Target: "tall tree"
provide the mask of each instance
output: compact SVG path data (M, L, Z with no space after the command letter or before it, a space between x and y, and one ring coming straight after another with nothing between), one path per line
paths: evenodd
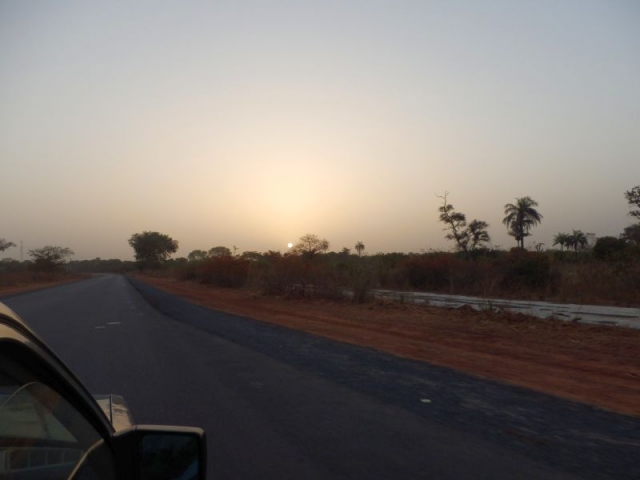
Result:
M630 190L625 192L624 195L628 202L630 207L631 208L635 207L635 209L629 211L629 215L636 218L640 219L640 185L634 187Z
M633 244L640 245L640 223L636 223L624 228L624 232L619 236L623 239Z
M317 236L313 234L306 234L301 237L299 241L292 249L292 253L301 255L310 259L319 254L326 252L329 248L329 242L325 239L321 239Z
M587 236L580 230L573 230L572 234L568 235L567 239L566 244L568 248L572 248L577 255L578 249L583 249L587 246L588 242Z
M365 245L360 241L359 241L355 244L355 248L358 253L359 258L365 249Z
M553 238L553 246L558 245L561 247L561 251L567 246L567 242L569 238L569 234L563 233L557 233Z
M445 224L444 230L450 231L445 237L449 240L454 240L456 243L456 249L464 253L467 257L474 251L484 243L490 243L490 237L487 231L488 223L475 219L468 224L464 213L455 211L453 206L447 202L448 191L442 196L437 196L443 199L443 205L438 208L440 221Z
M160 266L174 253L178 250L178 242L167 235L157 232L144 231L143 233L137 233L132 235L128 241L130 245L134 250L136 259L140 268Z
M629 215L638 219L640 219L640 186L635 186L630 190L625 192L624 195L628 202L630 207L631 208L636 207L629 211ZM621 238L633 244L640 245L640 222L638 222L625 228L623 234L621 234Z
M516 198L516 204L505 204L504 211L505 216L502 223L507 226L508 233L515 238L520 248L524 248L524 238L530 235L530 229L540 223L543 217L534 207L538 206L537 202L528 196L520 198Z
M438 196L443 199L443 205L439 207L438 211L440 212L439 220L445 224L444 230L448 230L449 232L445 237L449 240L454 240L456 243L456 249L465 253L465 255L468 254L469 233L467 229L466 216L464 213L456 212L452 204L448 204L447 200L448 192L444 192L444 196Z
M0 252L4 251L9 248L12 247L16 246L15 245L13 242L7 241L3 238L0 238Z

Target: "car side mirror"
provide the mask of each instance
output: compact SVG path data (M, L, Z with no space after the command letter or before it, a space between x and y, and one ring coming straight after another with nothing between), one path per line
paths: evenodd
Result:
M204 431L198 428L143 425L137 425L129 429L119 432L112 437L118 474L117 478L143 480L176 480L180 479L205 480L206 476L206 441Z

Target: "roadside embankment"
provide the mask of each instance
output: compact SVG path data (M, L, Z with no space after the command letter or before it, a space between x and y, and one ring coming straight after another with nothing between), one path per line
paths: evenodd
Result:
M469 307L450 309L382 301L362 305L324 300L296 300L277 297L265 297L245 290L211 288L192 282L140 276L139 278L159 288L210 308L296 329L335 340L373 348L407 358L424 361L595 405L617 412L640 416L640 330L536 318L509 312L476 311Z

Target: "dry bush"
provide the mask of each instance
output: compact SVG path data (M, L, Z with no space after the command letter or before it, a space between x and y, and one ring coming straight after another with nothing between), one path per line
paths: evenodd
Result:
M198 271L201 266L202 262L191 261L186 264L181 265L175 269L176 277L180 280L186 281L193 280L197 280L198 276Z
M36 275L32 272L22 271L24 272L6 272L0 273L0 286L5 287L15 287L27 285L35 281L34 276Z
M548 254L540 252L531 252L520 249L513 249L507 254L498 259L497 266L500 270L501 276L499 287L502 292L508 294L522 294L526 292L543 296L549 293L553 294L557 292L561 278L559 270L551 268L551 260Z
M609 263L602 261L594 261L574 267L563 279L561 287L561 301L569 301L577 303L611 303L628 306L635 306L640 305L640 262Z
M390 253L359 257L345 252L319 254L312 257L274 252L243 257L226 256L213 258L200 262L192 262L176 267L178 278L224 287L248 287L267 295L282 295L309 298L344 298L344 291L350 291L354 302L360 303L370 299L370 289L414 290L493 297L536 299L590 303L640 304L640 251L632 248L625 250L625 256L604 260L595 259L589 252L531 252L516 248L509 252L483 251L469 260L456 253L434 252L419 254Z
M437 252L420 255L413 255L403 259L395 273L395 288L405 288L425 290L436 292L478 294L482 294L493 284L496 273L490 261L480 258L475 261L469 261L455 254Z
M201 261L193 261L185 262L174 267L173 271L173 275L180 280L187 281L196 281L205 284L226 288L240 288L245 286L248 278L250 261L240 257L224 256L209 257ZM160 275L165 275L170 274L171 270L164 270Z
M251 263L248 285L257 288L267 295L283 295L310 298L342 298L348 276L344 266L332 262L330 257L325 255L317 255L311 258L300 255L264 255L262 259Z
M405 284L414 289L423 289L427 290L440 291L451 288L453 278L452 276L454 269L459 268L461 262L452 255L436 253L438 254L432 254L411 256L402 262L396 278L401 284Z
M229 256L220 256L218 257L211 257L203 261L197 270L196 278L202 283L214 285L219 287L238 288L243 287L247 280L249 268L248 261L241 258Z
M23 287L35 284L43 283L47 283L65 280L78 279L86 278L86 275L77 273L57 272L43 272L24 271L20 272L0 272L0 288L6 288Z
M251 262L248 277L248 284L252 287L260 290L267 295L284 295L288 293L292 290L293 286L301 282L302 269L301 258L297 256L289 255L271 254L273 255L265 255L258 261Z

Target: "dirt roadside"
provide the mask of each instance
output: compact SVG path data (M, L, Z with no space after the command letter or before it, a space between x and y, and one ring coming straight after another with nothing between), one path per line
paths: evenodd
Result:
M534 319L518 314L493 314L465 308L453 310L393 303L373 303L360 305L322 300L295 300L262 296L245 291L209 288L195 283L163 278L139 277L150 284L210 308L304 331L344 342L370 347L404 357L449 367L483 377L494 379L594 405L619 413L640 416L640 330L580 324L553 320Z
M89 278L89 275L82 274L80 275L75 275L54 280L46 281L33 281L25 284L13 285L4 285L0 286L0 302L2 297L28 292L74 282L80 281Z

